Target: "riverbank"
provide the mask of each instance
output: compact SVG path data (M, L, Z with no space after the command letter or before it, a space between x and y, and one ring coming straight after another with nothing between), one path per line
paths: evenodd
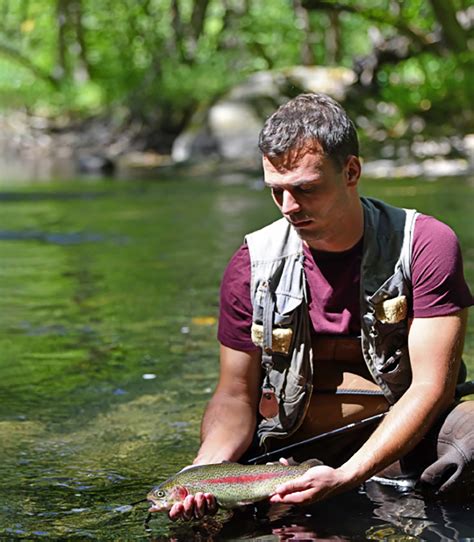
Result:
M52 121L39 117L32 117L20 111L0 117L0 182L37 182L82 177L139 178L158 178L173 175L196 177L215 175L222 177L224 181L234 182L244 176L251 175L256 177L260 175L259 158L226 159L213 152L185 161L175 161L171 153L161 154L147 148L142 126L137 122L126 122L119 118L98 117L75 123L62 118ZM418 135L412 140L383 137L378 140L364 137L362 148L364 160L364 176L374 178L431 178L465 176L474 175L474 133L434 139Z

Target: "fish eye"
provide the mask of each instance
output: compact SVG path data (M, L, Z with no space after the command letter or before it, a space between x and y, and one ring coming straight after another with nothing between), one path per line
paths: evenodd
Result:
M156 493L156 497L161 498L165 497L165 492L162 490L158 490Z

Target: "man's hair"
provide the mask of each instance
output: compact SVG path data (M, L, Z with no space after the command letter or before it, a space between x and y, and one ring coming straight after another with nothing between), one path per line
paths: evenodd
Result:
M259 147L264 156L276 157L284 154L291 150L299 150L309 143L317 141L321 146L326 155L332 159L340 168L344 165L346 158L350 155L359 156L359 146L357 133L354 124L340 104L325 94L316 93L312 94L301 94L278 108L266 121L259 137Z

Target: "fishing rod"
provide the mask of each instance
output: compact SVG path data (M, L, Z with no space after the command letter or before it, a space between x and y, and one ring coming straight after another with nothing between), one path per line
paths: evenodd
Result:
M359 421L350 423L344 426L320 434L266 453L259 455L247 460L248 464L256 463L263 460L267 460L276 456L309 444L315 443L328 437L344 433L353 429L366 427L373 423L380 421L384 418L387 412L377 414ZM455 397L457 400L463 397L474 393L474 382L472 380L456 385Z
M353 422L342 427L325 432L320 434L286 446L257 456L248 460L247 463L251 464L256 463L262 460L267 460L274 457L274 456L300 447L308 444L312 444L330 436L337 435L356 428L361 428L380 420L387 414L384 412L361 420L357 422Z

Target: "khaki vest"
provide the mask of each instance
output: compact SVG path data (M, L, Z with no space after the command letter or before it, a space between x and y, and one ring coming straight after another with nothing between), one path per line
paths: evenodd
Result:
M295 432L303 421L311 398L313 383L313 354L311 340L311 326L307 304L306 282L303 265L304 260L302 239L285 219L281 219L246 237L251 263L251 297L253 308L252 341L262 348L262 365L268 374L270 384L274 388L279 404L279 412L274 418L262 420L256 430L261 444L269 437L284 438ZM411 278L410 267L413 231L417 212L393 207L375 199L361 198L364 211L364 236L360 283L361 345L366 365L390 404L396 402L409 386L411 381L411 371L408 353L408 331L407 308L411 301Z

